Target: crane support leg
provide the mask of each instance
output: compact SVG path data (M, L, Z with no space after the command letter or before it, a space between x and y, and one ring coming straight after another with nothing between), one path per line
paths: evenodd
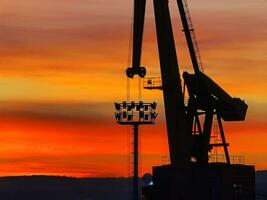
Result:
M200 159L200 162L204 164L207 164L208 162L208 154L210 149L209 148L211 133L213 121L213 111L207 111L206 114L205 118L203 131L204 139L204 145L202 149L202 153L203 153Z
M222 141L225 154L226 158L227 165L228 163L230 166L230 158L228 150L226 141L225 137L222 123L221 118L217 113L217 118L220 131L221 135L221 137Z

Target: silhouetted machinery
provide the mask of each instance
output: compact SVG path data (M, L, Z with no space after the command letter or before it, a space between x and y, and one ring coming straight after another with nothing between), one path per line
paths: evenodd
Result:
M240 98L233 98L228 94L210 78L201 71L202 65L197 44L195 38L193 27L185 0L177 0L180 16L194 71L193 75L186 72L183 73L184 83L187 89L189 98L187 103L185 103L183 87L181 82L169 10L168 4L168 0L153 0L155 16L162 85L154 87L157 89L162 89L164 97L164 102L170 157L171 164L161 166L153 167L153 184L143 188L142 193L142 197L147 200L191 200L195 199L208 200L234 200L238 199L247 200L255 200L255 171L254 166L249 166L241 164L231 164L223 129L222 120L227 121L241 121L245 120L246 112L248 107ZM140 66L146 0L134 0L133 53L133 58L132 67L128 68L126 72L127 76L131 78L136 74L143 78L146 74L146 69ZM225 154L226 162L209 163L209 151L216 146L222 146ZM218 122L222 143L211 144L211 135L214 118L215 116ZM204 122L200 123L200 116L203 116ZM153 86L147 86L147 89L153 89Z

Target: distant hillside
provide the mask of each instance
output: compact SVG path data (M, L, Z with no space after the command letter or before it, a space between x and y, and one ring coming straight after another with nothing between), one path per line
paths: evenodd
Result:
M63 177L49 176L21 176L17 177L0 177L0 199L7 200L125 200L129 199L129 188L130 180L125 178L80 178L82 179L74 178ZM267 200L267 171L257 171L256 174L256 182L257 200Z
M265 171L257 171L256 174L256 188L257 200L267 200L267 170L263 170Z
M123 200L127 200L129 192L128 191L129 179L117 178L107 178L103 179L99 178L93 179L82 179L62 177L40 176L24 176L20 177L4 177L0 178L0 199L9 200L106 200L110 199Z

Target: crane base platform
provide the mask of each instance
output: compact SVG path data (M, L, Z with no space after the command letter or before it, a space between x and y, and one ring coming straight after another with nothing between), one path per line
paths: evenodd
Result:
M153 185L146 186L142 188L142 194L143 200L219 200L255 200L255 166L239 165L236 164L230 165L223 163L211 163L204 166L193 163L189 168L179 168L168 165L153 167Z

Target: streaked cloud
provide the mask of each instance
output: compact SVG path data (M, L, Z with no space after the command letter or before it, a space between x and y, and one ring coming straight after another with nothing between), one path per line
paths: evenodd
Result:
M33 174L55 174L79 176L127 176L127 158L130 139L126 129L114 123L113 112L113 102L126 99L126 79L123 73L128 64L132 2L133 1L78 0L74 1L70 0L45 1L37 0L16 1L0 0L0 25L0 110L1 154L6 156L1 159L2 166L0 175ZM264 134L266 130L267 78L267 36L266 15L267 3L263 0L239 0L233 1L205 0L197 1L188 1L203 60L205 65L205 72L209 75L232 95L245 99L249 106L247 122L226 125L227 135L231 144L231 154L246 154L249 163L256 163L257 168L262 169L266 166L260 158L266 159ZM168 154L168 148L164 123L164 111L162 105L162 95L160 91L143 91L144 100L156 100L159 104L159 115L158 124L154 127L144 127L142 135L142 152L144 159L143 171L150 171L152 165L161 164L161 156ZM142 62L147 67L149 76L159 76L159 64L157 52L155 28L153 16L152 1L148 1L148 11L146 22ZM181 71L186 70L192 71L175 1L170 1L171 11L179 61ZM131 97L136 98L138 94L137 80L131 82ZM252 137L255 148L247 153L246 148ZM107 170L106 163L113 168Z

